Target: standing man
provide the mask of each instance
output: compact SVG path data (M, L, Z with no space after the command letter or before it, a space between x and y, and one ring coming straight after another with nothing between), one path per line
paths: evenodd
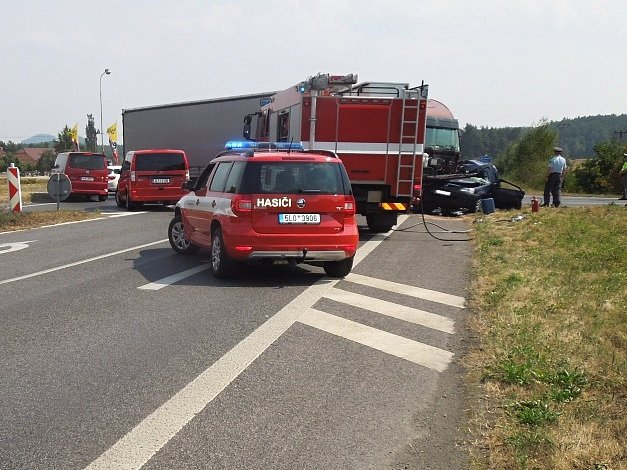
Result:
M620 173L622 184L622 196L619 200L627 200L627 153L624 153L624 162L622 167L620 171Z
M558 208L560 204L561 189L562 183L567 169L566 161L562 155L562 150L559 146L554 148L555 155L549 160L547 177L544 189L544 198L542 206L549 207L550 198L551 194L553 198L553 205Z

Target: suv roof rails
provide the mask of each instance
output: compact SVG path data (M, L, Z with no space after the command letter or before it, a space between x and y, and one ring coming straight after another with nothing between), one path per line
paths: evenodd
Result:
M314 153L326 155L335 158L339 159L339 157L334 151L328 150L320 150L312 149L310 150L303 150L304 153Z

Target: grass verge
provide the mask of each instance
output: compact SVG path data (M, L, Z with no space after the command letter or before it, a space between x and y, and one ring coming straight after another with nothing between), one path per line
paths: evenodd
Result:
M470 302L472 310L471 326L479 339L479 345L466 358L472 397L470 423L473 439L472 456L473 468L566 469L627 469L627 213L624 207L610 206L594 208L565 208L540 210L515 223L498 213L475 224L475 279Z
M101 216L100 211L93 212L77 211L70 211L62 210L60 211L30 212L15 213L4 211L0 211L0 233L4 232L35 228L42 226L68 222L85 220L97 218Z
M47 189L48 177L28 177L19 179L22 192L22 199L23 203L32 202L31 198L33 193L47 193ZM8 184L6 177L0 177L0 205L4 206L9 203Z

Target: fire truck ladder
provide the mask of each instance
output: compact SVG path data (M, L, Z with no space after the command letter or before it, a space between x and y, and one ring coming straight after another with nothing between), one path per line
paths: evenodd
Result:
M397 174L396 195L411 197L413 188L415 173L415 166L417 157L418 123L420 96L420 90L412 89L413 90L404 89L402 92L402 110L400 126L399 147L398 155ZM412 144L412 152L409 154L403 152L403 144ZM404 173L410 173L410 179L401 179L403 169L410 169ZM408 190L401 192L403 186L408 187Z

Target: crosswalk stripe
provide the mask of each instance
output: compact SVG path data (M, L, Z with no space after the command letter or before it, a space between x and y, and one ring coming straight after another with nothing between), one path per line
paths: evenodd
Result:
M323 295L326 298L346 304L371 311L402 320L452 334L454 333L454 321L449 318L414 308L401 305L367 296L338 289L331 289Z
M455 307L461 308L465 308L465 298L454 295L427 289L369 277L352 273L345 277L346 282L347 281L380 289L427 300Z
M140 286L138 289L145 290L158 290L186 278L198 273L206 270L210 268L210 264L204 264L172 275L158 280L151 283Z
M298 321L304 324L372 348L434 370L443 372L452 360L454 353L418 342L355 322L314 309L309 307L299 316Z

